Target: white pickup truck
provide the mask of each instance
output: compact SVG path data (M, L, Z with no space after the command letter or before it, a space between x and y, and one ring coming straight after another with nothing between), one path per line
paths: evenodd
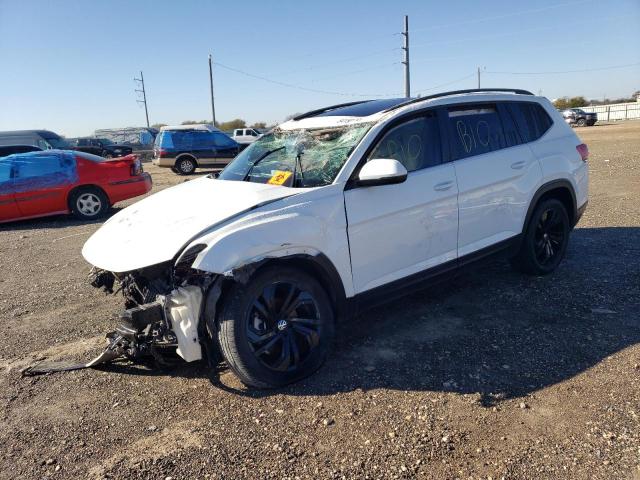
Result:
M254 128L241 128L239 129L235 129L233 132L232 138L238 143L242 145L247 145L252 143L263 135Z

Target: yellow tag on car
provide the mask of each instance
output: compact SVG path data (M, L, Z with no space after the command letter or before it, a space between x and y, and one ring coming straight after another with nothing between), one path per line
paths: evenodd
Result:
M292 174L292 172L286 171L279 171L277 169L267 183L269 184L276 185L283 185Z

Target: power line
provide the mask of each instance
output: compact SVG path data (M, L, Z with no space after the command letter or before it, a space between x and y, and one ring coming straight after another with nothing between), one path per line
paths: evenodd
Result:
M415 93L421 93L438 89L447 86L457 83L475 76L476 75L475 71L474 73L465 76L445 83L428 88L415 91Z
M351 97L375 98L376 97L390 97L403 95L402 92L367 94L348 92L341 92L305 87L306 86L292 84L271 79L263 76L250 73L240 69L216 62L213 64L227 70L252 78L281 86L309 92ZM415 93L419 93L433 90L459 82L477 75L475 73L435 86L415 91Z
M629 67L636 66L640 65L640 61L636 63L610 66L606 67L599 67L573 70L557 71L531 72L520 72L498 71L487 71L484 73L497 74L520 75L543 75L560 74L577 73L597 71L602 71Z
M414 32L419 31L423 31L456 26L480 23L488 21L514 17L517 16L543 12L553 9L593 2L594 0L579 0L577 1L569 2L532 9L492 16L469 20L466 21L443 24L436 25L413 30Z

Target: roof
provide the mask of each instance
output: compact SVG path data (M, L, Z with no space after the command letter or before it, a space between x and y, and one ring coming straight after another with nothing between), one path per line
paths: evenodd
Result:
M160 131L173 130L202 130L219 132L222 131L208 124L185 124L187 125L167 126L160 127Z
M0 136L11 136L22 135L35 134L39 135L43 137L61 137L54 132L46 130L19 130L17 131L4 131L0 132Z
M293 120L300 120L305 118L325 116L361 117L373 115L377 113L390 111L403 106L428 100L449 96L478 93L509 93L523 95L533 95L529 91L518 89L496 88L479 88L477 89L471 89L451 91L444 92L423 97L411 98L397 98L389 99L369 100L353 102L331 106L311 111L294 117Z

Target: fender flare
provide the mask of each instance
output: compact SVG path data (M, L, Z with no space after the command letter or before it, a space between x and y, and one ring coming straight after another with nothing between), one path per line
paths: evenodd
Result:
M524 234L528 224L536 206L541 198L550 191L561 188L567 189L571 195L572 201L572 211L568 212L571 224L575 226L577 213L577 204L575 191L571 182L566 179L557 179L544 184L534 194L530 202L522 229L522 233Z

